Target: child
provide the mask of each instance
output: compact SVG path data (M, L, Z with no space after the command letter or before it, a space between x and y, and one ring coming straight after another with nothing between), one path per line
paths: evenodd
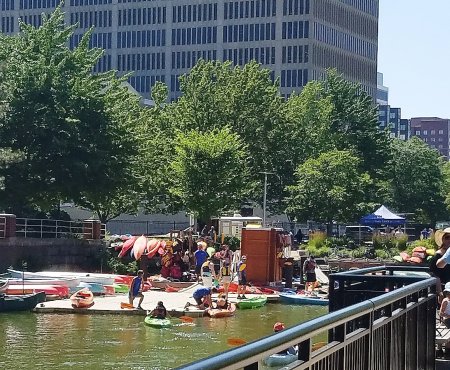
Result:
M227 299L224 294L220 294L218 298L216 304L216 308L221 309L227 309L229 305Z
M315 270L317 266L317 264L315 260L313 255L310 255L304 263L303 267L303 271L306 275L306 280L305 289L306 293L310 293L313 292L316 280L316 275Z
M238 282L237 299L246 299L245 293L246 289L247 281L246 268L247 266L246 261L247 263L247 258L244 254L241 258L241 260L238 264L237 269L238 267ZM242 292L242 297L241 295Z
M157 304L156 308L150 313L151 317L154 317L160 319L165 319L167 315L167 311L162 301L159 301Z
M449 305L450 299L450 283L446 283L443 292L445 297L442 302L441 304L439 313L444 322L445 326L450 329L450 303Z
M226 301L228 298L228 292L231 281L231 272L230 265L227 261L223 261L223 263L220 269L219 274L220 283L222 284L224 290L224 294Z

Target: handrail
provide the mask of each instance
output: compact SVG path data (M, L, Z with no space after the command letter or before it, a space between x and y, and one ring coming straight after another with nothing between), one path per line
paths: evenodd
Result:
M347 323L357 320L365 322L363 328L356 329L352 332L354 336L348 335L343 337L341 341L331 343L324 351L320 350L320 358L322 359L336 351L341 351L347 340L357 340L362 336L373 336L372 328L376 312L389 305L404 301L408 297L412 297L413 306L409 305L402 313L391 314L393 319L398 319L399 315L405 314L416 307L427 305L427 312L431 312L428 307L435 299L435 290L436 278L429 277L375 297L335 311L328 314L249 343L243 346L220 353L178 368L176 369L197 370L236 369L241 368L256 369L258 362L270 355L298 343L301 347L309 348L305 358L296 362L289 368L309 368L313 363L317 363L317 359L311 349L311 339L321 333L336 329L345 334ZM357 271L361 273L375 270L372 268ZM371 365L367 365L366 369L372 369ZM420 297L425 297L426 301L421 300ZM391 277L386 274L386 278ZM426 293L417 295L421 292Z

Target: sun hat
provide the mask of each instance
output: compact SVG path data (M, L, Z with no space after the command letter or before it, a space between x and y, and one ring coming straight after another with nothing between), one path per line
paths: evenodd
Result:
M446 292L450 292L450 282L449 282L445 284L443 291Z
M285 329L284 323L280 322L276 322L273 327L273 330L276 332L280 331Z
M442 230L437 230L435 233L435 240L436 244L440 247L442 246L442 240L444 235L446 234L450 234L450 227L448 227Z

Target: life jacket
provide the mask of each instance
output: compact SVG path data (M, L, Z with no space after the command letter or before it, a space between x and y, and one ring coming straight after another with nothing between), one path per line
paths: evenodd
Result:
M224 266L222 266L221 269L221 276L230 276L231 274L230 267Z
M201 267L202 273L211 273L210 264L210 262L209 261L205 261L207 262L203 263Z

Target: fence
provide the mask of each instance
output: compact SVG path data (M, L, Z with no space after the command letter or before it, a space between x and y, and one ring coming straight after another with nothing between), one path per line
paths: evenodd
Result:
M221 353L179 368L190 370L238 369L242 368L250 370L261 368L263 359L293 345L299 345L298 359L282 369L347 370L383 370L387 369L422 370L435 370L434 346L436 303L435 285L437 281L433 278L400 276L397 288L389 292L370 293L374 298L365 299L364 291L358 298L365 300L337 310L323 316L237 348ZM365 278L381 272L383 268L359 270L357 274L341 277L337 274L331 276L332 285L337 282L335 293L339 290L348 292L348 296L359 290L347 282L352 280L358 285L369 279ZM317 349L311 345L319 336L329 336L326 345ZM386 273L393 278L390 286L395 287L394 275L390 270Z
M112 220L107 223L107 229L110 234L127 234L138 235L143 234L147 235L162 234L166 234L173 230L183 230L189 227L189 222L151 221L141 221L119 220Z
M41 219L16 218L15 228L16 226L15 235L17 236L27 238L72 238L95 239L104 238L106 230L105 225L96 220L72 221Z

